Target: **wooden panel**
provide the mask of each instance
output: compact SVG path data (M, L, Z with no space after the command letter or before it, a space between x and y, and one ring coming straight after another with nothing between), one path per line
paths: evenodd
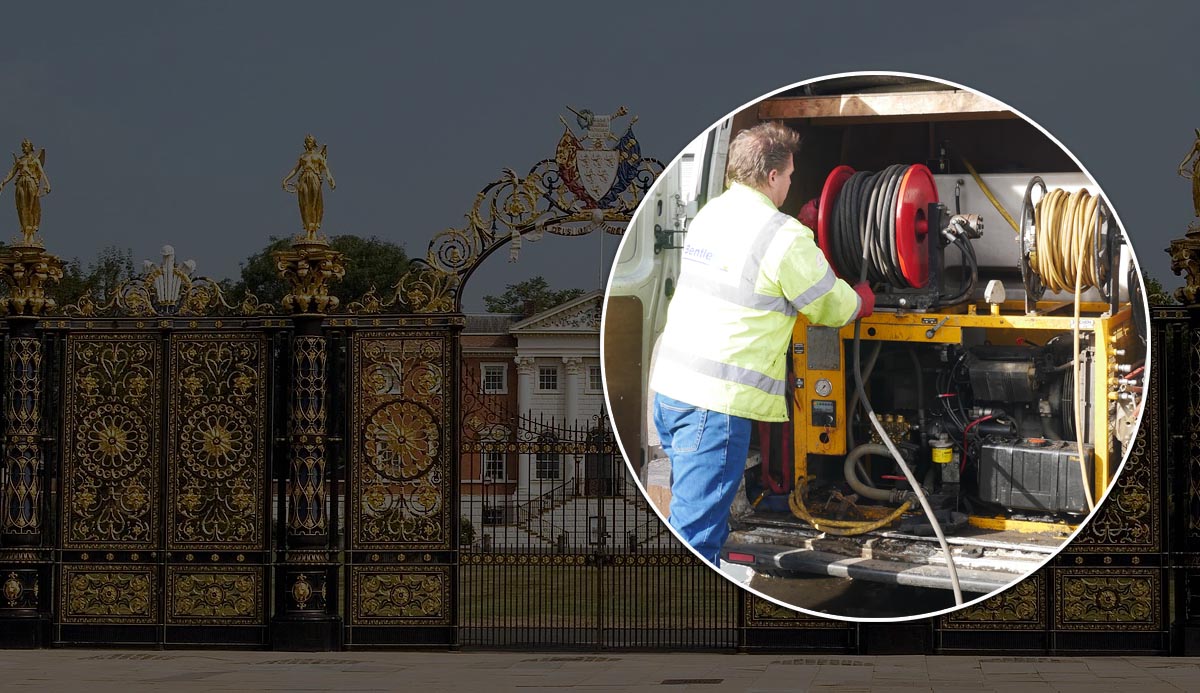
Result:
M892 119L903 117L927 119L998 118L1012 118L1017 116L1000 104L981 95L965 91L944 91L879 94L854 94L827 96L768 99L758 106L758 116L760 120L783 119L874 119L885 117Z
M642 466L642 421L646 406L646 394L642 386L642 347L644 322L642 301L639 297L615 296L607 300L604 335L605 385L612 408L612 419L625 453L639 474Z

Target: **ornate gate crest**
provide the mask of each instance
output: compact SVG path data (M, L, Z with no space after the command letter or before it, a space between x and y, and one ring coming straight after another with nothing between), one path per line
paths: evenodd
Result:
M629 185L640 164L640 146L632 132L632 125L637 119L635 115L624 135L618 138L611 132L612 121L627 114L625 107L621 105L613 115L598 115L587 109L577 111L568 107L576 116L579 126L586 130L583 142L578 139L564 118L560 118L566 128L557 148L556 161L562 174L564 185L588 208L605 208ZM607 147L611 140L617 145L611 149Z
M517 259L523 238L536 242L545 232L565 236L585 235L597 231L621 236L637 207L664 166L658 160L641 156L639 143L631 128L637 118L633 116L621 137L612 132L613 122L629 113L623 105L610 115L597 114L589 110L568 108L576 117L579 134L560 116L565 128L553 158L536 163L523 178L510 168L479 192L464 227L446 229L431 240L426 258L413 261L410 271L397 282L390 301L373 306L373 311L394 304L414 312L458 312L461 286L485 258L505 244L510 244L510 262Z

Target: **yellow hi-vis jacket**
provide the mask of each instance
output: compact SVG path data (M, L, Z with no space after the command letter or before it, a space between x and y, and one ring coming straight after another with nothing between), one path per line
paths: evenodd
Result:
M735 183L725 193L705 205L688 228L677 287L671 302L650 384L657 393L706 409L758 421L786 421L786 358L797 313L802 313L812 324L841 327L854 319L860 308L860 297L848 283L838 279L813 239L813 232L794 218L778 211L768 197L747 186Z

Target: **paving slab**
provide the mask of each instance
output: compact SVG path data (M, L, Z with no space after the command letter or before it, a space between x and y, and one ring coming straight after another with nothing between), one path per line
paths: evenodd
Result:
M1092 693L1127 692L1140 693L1200 691L1200 659L1131 657L1028 657L904 656L890 657L721 654L566 654L518 652L403 652L305 653L181 651L171 652L43 650L0 652L1 685L6 691L81 691L85 693L136 693L169 689L182 692L263 690L312 691L361 691L394 690L398 682L418 690L482 689L488 691L589 691L639 690L672 693L679 691L815 691L912 693L934 691L941 693Z

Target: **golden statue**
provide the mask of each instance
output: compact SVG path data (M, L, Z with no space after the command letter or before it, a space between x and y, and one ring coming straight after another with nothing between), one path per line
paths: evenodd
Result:
M0 193L6 184L16 178L14 185L18 220L25 245L32 246L35 242L35 237L40 225L41 213L40 197L51 192L51 184L44 170L45 154L44 147L35 157L33 144L26 138L22 143L22 156L13 155L14 163L9 173L0 183ZM42 187L43 180L45 184L44 191Z
M317 152L317 143L313 135L306 135L304 142L305 151L300 157L296 165L283 180L282 185L284 191L297 193L300 212L307 240L316 240L323 216L323 207L322 188L323 176L328 179L330 190L336 190L336 184L332 173L327 164L326 155L327 145L323 145ZM296 182L291 182L294 177Z
M1192 179L1192 193L1195 215L1200 218L1200 129L1195 129L1196 139L1189 153L1181 163L1178 170L1179 176ZM1186 168L1190 162L1192 167L1189 173Z

